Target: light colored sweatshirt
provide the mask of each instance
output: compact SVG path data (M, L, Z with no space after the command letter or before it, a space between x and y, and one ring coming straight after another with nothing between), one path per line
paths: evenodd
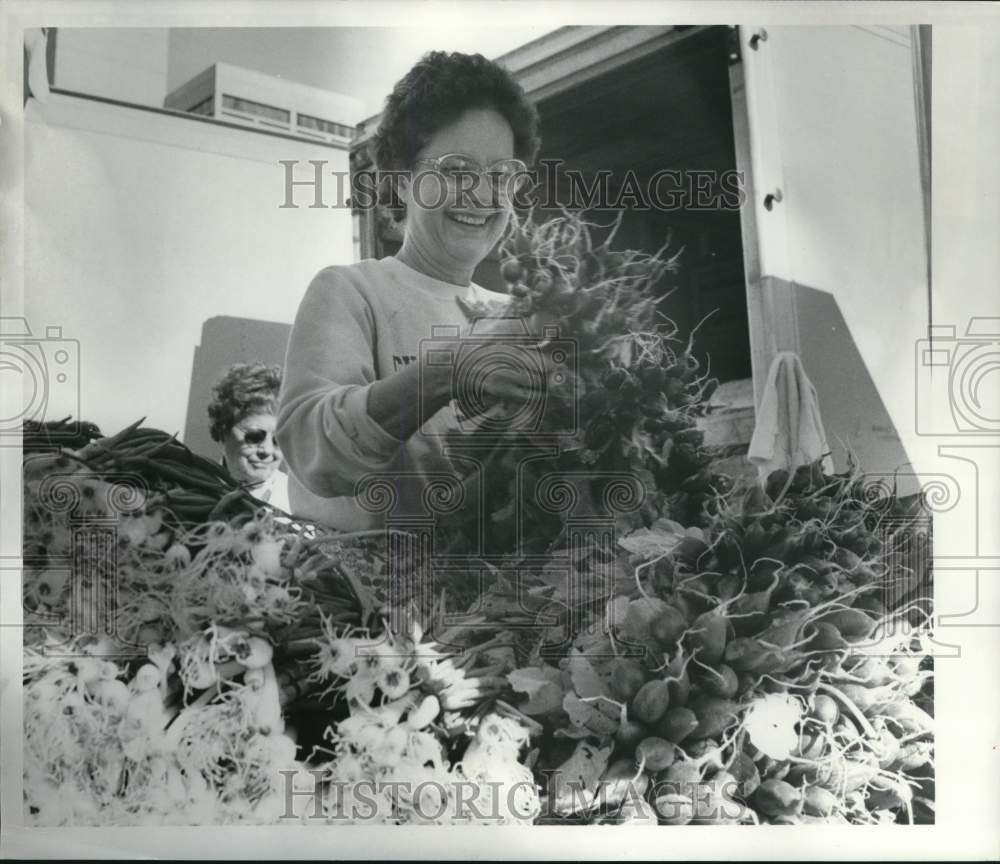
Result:
M292 513L341 530L351 531L382 526L383 517L363 507L355 497L355 484L367 474L387 474L398 500L392 515L424 513L421 496L430 474L455 471L444 452L443 431L455 421L453 405L441 409L405 442L374 421L366 411L370 384L417 360L437 326L466 327L455 297L471 300L497 299L501 297L473 283L466 289L424 275L391 256L324 268L314 277L298 309L287 348L276 433L290 473L289 494Z

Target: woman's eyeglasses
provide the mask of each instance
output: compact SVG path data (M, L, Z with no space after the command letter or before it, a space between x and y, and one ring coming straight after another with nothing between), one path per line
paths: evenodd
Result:
M450 153L434 158L423 158L415 160L416 164L425 164L430 166L446 179L457 184L464 178L473 178L477 180L484 176L490 183L495 194L508 199L513 197L529 177L526 164L517 158L500 160L485 168L473 158L463 154Z
M273 445L277 448L278 444L274 433L264 429L253 429L245 430L233 429L242 445L246 447L252 447L261 445L270 437Z

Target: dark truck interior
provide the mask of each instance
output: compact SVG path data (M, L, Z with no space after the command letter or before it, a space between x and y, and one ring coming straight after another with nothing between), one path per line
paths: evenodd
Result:
M619 206L587 209L588 220L609 227L623 208L623 219L614 239L615 247L654 252L670 237L669 255L682 250L678 269L659 289L670 294L661 307L685 338L700 321L696 347L720 383L751 378L749 335L739 209L697 206L696 200L671 194L690 190L697 177L736 171L729 79L726 27L709 27L623 67L537 103L542 120L540 166L544 160L558 161L556 201L571 202L575 195L566 172L577 172L585 187L593 187L599 171L607 173L610 202ZM475 275L485 287L504 290L496 259L486 259ZM685 178L680 188L667 177L657 187L661 202L677 209L657 208L649 190L658 171L678 171ZM625 194L632 182L640 191L640 204ZM559 215L558 209L537 211L540 219ZM577 180L577 201L586 204ZM655 206L644 209L642 197ZM396 251L389 242L387 253Z

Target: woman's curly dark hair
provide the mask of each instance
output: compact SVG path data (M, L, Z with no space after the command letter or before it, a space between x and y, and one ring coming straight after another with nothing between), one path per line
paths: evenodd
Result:
M503 116L511 126L514 136L514 156L532 167L540 147L538 111L509 72L501 66L480 54L434 51L426 54L396 85L386 101L382 119L373 140L373 157L379 172L411 170L418 153L438 130L455 121L470 109L491 108ZM383 203L388 203L391 190L384 186L379 194Z
M236 424L249 415L257 413L276 413L282 374L281 365L247 364L239 363L230 367L212 388L212 401L207 408L211 425L210 432L212 439L221 443Z

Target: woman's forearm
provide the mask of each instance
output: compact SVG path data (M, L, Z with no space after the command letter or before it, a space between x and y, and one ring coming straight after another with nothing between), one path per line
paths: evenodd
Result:
M450 369L438 366L421 366L417 363L411 363L392 375L374 382L369 387L367 406L370 417L389 434L400 440L408 440L426 420L450 402Z

